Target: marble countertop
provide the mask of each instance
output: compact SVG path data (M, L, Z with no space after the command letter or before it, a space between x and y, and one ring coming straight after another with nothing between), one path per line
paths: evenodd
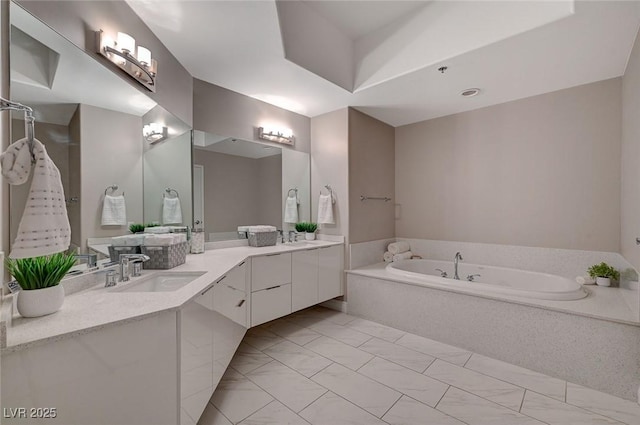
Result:
M334 245L340 245L344 242L322 240L282 244L266 247L252 247L246 246L208 250L201 254L189 254L186 263L170 270L144 270L142 276L109 288L104 287L104 270L63 281L66 294L63 308L54 314L37 318L23 318L14 311L7 329L7 346L2 352L22 350L34 345L93 331L102 327L138 320L159 313L177 310L209 287L232 268L251 257L275 253L305 250ZM161 272L183 272L186 271L204 273L178 290L169 292L120 292L125 285L132 285L146 276ZM8 296L3 302L3 311L12 301L13 296Z
M630 306L629 300L634 297L638 297L638 291L623 288L611 287L601 287L594 285L583 286L588 293L587 297L577 300L568 301L542 300L504 295L496 296L489 294L478 294L477 292L467 291L457 288L432 288L452 292L467 293L495 300L505 300L525 305L612 321L636 326L640 326L637 314ZM346 271L348 273L416 285L420 284L420 280L410 277L402 277L389 273L385 268L387 263L378 263L364 267Z

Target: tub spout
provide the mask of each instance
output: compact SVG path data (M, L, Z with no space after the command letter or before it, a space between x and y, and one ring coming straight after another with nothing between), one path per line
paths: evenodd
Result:
M458 270L458 264L459 260L463 260L463 257L462 257L460 252L457 252L454 258L454 275L453 279L457 280L461 280L459 279Z

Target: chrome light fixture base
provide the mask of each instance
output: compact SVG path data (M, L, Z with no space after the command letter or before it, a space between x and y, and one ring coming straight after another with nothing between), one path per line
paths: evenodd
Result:
M290 129L281 129L262 127L258 127L258 137L261 139L273 142L289 145L293 146L295 142L295 137Z
M152 59L150 64L145 64L139 61L128 51L122 52L116 48L116 42L106 36L102 30L96 31L97 49L98 53L110 60L112 62L151 92L156 92L156 86L157 62Z

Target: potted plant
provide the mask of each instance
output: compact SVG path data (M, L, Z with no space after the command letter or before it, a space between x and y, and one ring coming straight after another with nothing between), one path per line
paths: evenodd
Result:
M144 224L134 223L130 225L129 228L130 233L134 234L139 233L143 233L145 228L145 226Z
M315 233L317 229L317 224L312 222L298 222L300 223L296 223L295 227L296 231L300 233L304 232L305 234L305 239L308 240L315 240Z
M54 313L60 309L64 301L64 288L58 284L75 263L76 260L73 255L64 253L58 253L48 256L18 259L6 259L5 265L9 273L13 276L22 289L17 295L17 310L24 317L38 317Z
M592 266L588 269L588 273L591 277L596 279L597 285L607 287L611 285L611 279L618 280L619 278L619 272L615 269L604 262Z

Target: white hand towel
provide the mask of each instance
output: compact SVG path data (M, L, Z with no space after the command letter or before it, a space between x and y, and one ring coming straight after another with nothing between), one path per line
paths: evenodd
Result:
M393 255L393 262L399 261L402 260L406 260L411 259L411 258L413 255L411 251L408 251Z
M576 282L582 285L592 285L596 283L594 278L593 278L588 275L584 276L578 276L575 278Z
M298 223L298 204L296 196L288 196L285 203L284 220L285 223Z
M252 233L269 232L273 232L277 230L277 228L273 226L265 225L257 225L255 226L250 226L248 227L248 231Z
M44 146L39 140L33 140L33 152L36 159L31 186L28 197L9 258L24 258L54 254L68 249L71 238L71 231L66 208L64 191L61 180L59 170L48 155ZM31 172L31 155L27 139L22 139L9 146L7 150L0 156L2 174L11 185L18 185L26 182Z
M166 226L154 226L152 227L147 227L144 229L144 233L163 234L168 233L170 232L170 228Z
M398 254L409 251L410 249L410 245L408 242L404 241L399 241L389 244L387 248L389 250L388 251L395 255Z
M335 224L333 210L332 194L324 195L321 194L319 197L318 208L318 218L317 220L319 224Z
M116 196L106 195L103 202L102 218L101 223L103 226L114 225L122 226L127 224L125 199L123 195Z
M182 223L182 216L180 200L179 198L171 198L165 197L163 201L163 224L178 224Z
M154 234L150 235L146 235L144 243L145 246L169 246L174 244L174 235L170 234Z
M127 235L115 237L112 238L112 246L138 246L143 244L145 239L145 235L141 234L137 234L135 235Z
M390 263L393 261L393 257L394 255L388 251L387 251L383 254L383 258L384 262L389 263Z

